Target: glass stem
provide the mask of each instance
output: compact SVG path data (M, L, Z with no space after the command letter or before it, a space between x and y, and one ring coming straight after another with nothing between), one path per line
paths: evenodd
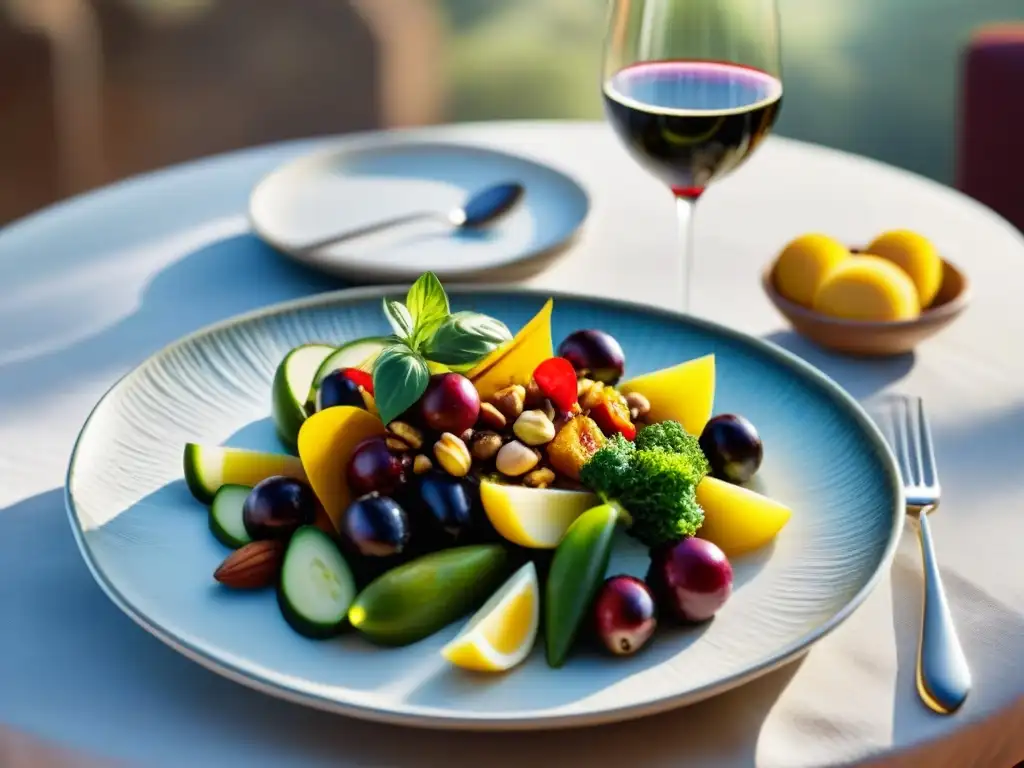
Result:
M679 232L679 246L682 258L682 309L683 313L689 313L692 293L693 259L693 216L696 202L696 198L677 196L676 201Z

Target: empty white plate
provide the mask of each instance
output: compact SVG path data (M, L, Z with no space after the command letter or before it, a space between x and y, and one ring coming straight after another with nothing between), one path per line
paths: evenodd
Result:
M511 268L537 268L569 242L585 219L589 206L587 194L575 180L552 168L521 157L480 147L439 143L406 142L383 139L378 143L324 150L289 163L267 176L254 189L250 202L250 220L256 233L278 250L308 265L349 279L409 281L428 269L447 279L493 276ZM518 181L526 190L516 209L491 225L478 230L458 230L440 221L415 222L309 252L302 250L307 244L384 220L420 211L445 212L458 207L475 191L503 181Z

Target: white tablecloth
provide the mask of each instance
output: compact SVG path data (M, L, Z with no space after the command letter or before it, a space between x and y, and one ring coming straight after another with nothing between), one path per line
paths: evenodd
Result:
M711 190L697 208L695 312L782 344L817 364L861 399L895 388L923 395L933 420L945 496L933 528L956 621L976 685L961 713L945 719L922 708L912 685L922 582L916 540L908 531L891 574L851 619L794 665L704 704L634 722L592 729L531 734L453 734L374 725L304 709L230 683L178 656L120 614L94 585L73 543L63 505L63 476L74 439L91 406L114 381L149 354L191 330L241 311L338 285L280 258L249 235L244 213L250 188L264 173L316 144L300 142L228 155L145 176L53 208L0 231L0 725L0 766L133 764L207 766L505 765L795 766L860 764L1006 768L1024 757L1024 416L1024 238L993 213L949 190L878 163L773 137L740 172ZM759 290L759 270L787 239L808 230L823 230L849 242L863 242L890 226L920 229L966 270L974 282L975 304L957 323L909 357L875 362L853 361L821 353L790 333ZM674 306L680 273L672 199L634 165L602 124L500 123L429 129L419 135L493 145L549 161L578 177L593 197L585 232L562 260L529 282Z

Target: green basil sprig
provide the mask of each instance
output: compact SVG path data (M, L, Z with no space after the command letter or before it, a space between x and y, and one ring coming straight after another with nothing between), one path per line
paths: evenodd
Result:
M433 272L427 272L419 277L408 291L405 303L387 297L383 301L383 311L394 332L390 345L381 352L374 363L373 376L375 402L382 421L387 425L419 400L428 385L430 375L428 360L465 370L513 337L507 327L498 320L476 312L466 311L451 313L448 298L439 280Z
M486 315L468 311L461 311L453 314L446 318L435 331L427 346L426 353L431 360L448 365L461 365L475 362L485 356L499 345L512 337L507 327L499 321Z
M378 411L385 424L389 423L415 403L426 389L430 375L426 361L414 351L404 344L397 343L384 349L375 360L373 371L374 397Z

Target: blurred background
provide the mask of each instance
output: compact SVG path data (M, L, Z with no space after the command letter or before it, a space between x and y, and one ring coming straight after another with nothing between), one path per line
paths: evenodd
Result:
M601 0L0 0L0 225L57 200L120 178L195 157L280 139L390 127L505 118L601 118L599 74L605 3ZM780 0L783 25L785 100L777 133L868 155L951 184L955 181L964 50L976 29L989 22L1024 20L1023 0ZM1003 93L1003 100L1023 101L1024 79L1015 97Z

